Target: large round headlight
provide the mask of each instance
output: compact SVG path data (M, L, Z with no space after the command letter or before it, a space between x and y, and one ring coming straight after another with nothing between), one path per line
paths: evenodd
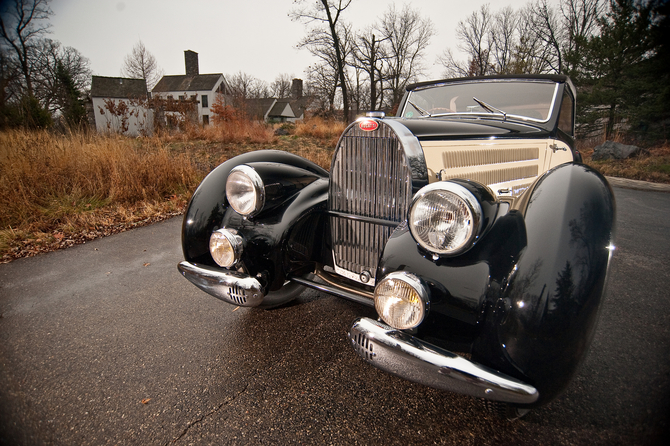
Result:
M441 255L456 255L467 251L474 243L481 229L482 215L482 207L471 192L459 184L450 182L437 182L423 188L415 195L410 209L409 220L410 231L418 243L427 250L433 253Z
M229 203L235 211L244 216L252 216L261 211L264 205L265 197L263 181L255 170L249 166L245 165L241 165L232 169L228 177L226 184L226 195Z
M240 258L242 251L242 238L238 235L226 229L220 229L213 232L210 237L209 245L210 253L214 261L220 266L225 268L229 268L235 264Z
M393 272L388 275L375 287L374 296L375 308L382 320L392 327L398 329L410 329L418 326L423 320L426 314L429 300L428 290L417 276L406 272Z

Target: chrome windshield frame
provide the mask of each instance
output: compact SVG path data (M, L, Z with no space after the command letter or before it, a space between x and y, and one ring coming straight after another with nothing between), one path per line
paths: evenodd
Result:
M505 114L499 113L484 113L478 112L474 113L462 112L441 113L426 115L421 115L413 119L425 119L441 117L450 117L458 119L493 119L507 120L512 119L527 122L542 124L548 123L551 119L555 109L558 96L560 83L552 80L542 79L498 79L484 80L480 79L474 80L466 80L450 82L441 82L434 84L422 86L410 91L404 101L402 112L399 116L404 116L413 94L417 92L448 86L467 84L496 83L535 83L554 84L554 89L549 109L547 115L547 119L542 120L526 116L509 113Z

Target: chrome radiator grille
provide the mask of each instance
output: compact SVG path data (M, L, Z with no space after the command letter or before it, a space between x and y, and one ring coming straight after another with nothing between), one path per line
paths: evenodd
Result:
M379 128L373 131L364 131L354 124L339 141L331 168L329 205L333 253L337 272L359 282L373 285L379 257L394 228L405 218L412 196L411 174L402 145L394 132L380 121Z

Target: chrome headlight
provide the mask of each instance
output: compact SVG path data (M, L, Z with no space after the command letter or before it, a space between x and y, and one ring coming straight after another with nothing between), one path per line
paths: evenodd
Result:
M226 229L220 229L213 232L210 237L209 246L210 252L214 261L221 267L228 268L237 263L242 253L242 238L238 235Z
M245 165L239 165L231 170L226 183L226 195L229 203L233 209L241 215L249 217L255 215L262 210L265 200L265 195L264 184L261 178L255 170L249 166Z
M480 204L473 194L466 188L456 183L450 182L437 182L423 188L416 194L410 207L409 220L410 231L417 242L425 249L433 253L441 255L456 255L464 252L471 248L480 232L482 221L482 209Z
M423 320L427 312L429 299L429 292L421 280L413 274L405 272L393 272L388 275L375 287L374 296L375 308L382 320L392 327L398 329L410 329L418 326Z

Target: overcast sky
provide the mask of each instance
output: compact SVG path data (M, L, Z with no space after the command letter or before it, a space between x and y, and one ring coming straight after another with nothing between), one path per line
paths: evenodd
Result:
M305 34L307 29L304 23L290 20L288 14L294 6L291 0L52 0L51 7L54 13L50 37L76 49L90 60L94 75L119 76L125 56L131 52L134 45L140 40L155 57L164 74L184 74L184 49L199 53L200 73L213 73L234 74L241 71L270 83L280 74L284 73L305 79L304 70L317 60L304 49L297 49L296 45ZM496 2L489 0L411 0L412 7L433 21L436 33L426 51L426 79L440 78L443 70L435 63L437 56L450 46L455 53L457 45L455 32L458 22L464 19L483 4L490 3L493 12L509 4L516 9L526 4L530 0L507 0ZM399 10L408 2L387 0L355 0L343 14L342 19L353 24L354 29L363 30L376 22L393 2Z

